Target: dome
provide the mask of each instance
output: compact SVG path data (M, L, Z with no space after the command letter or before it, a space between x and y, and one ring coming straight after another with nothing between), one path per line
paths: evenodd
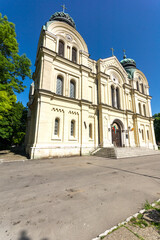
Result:
M136 64L135 60L131 59L132 58L127 58L126 55L124 55L123 60L120 61L120 62L125 69L128 74L128 76L130 79L133 78L134 73L136 69Z
M64 22L68 24L74 28L76 29L75 23L73 19L68 13L62 12L58 12L54 13L50 18L49 21L60 21Z
M136 63L133 59L127 58L126 59L126 55L124 55L123 60L120 61L120 62L124 68L129 68L127 67L131 68L129 67L136 68Z

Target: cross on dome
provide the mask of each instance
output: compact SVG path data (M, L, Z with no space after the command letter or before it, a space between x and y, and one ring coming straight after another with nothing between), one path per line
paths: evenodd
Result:
M126 51L127 50L123 49L124 56L123 57L125 60L126 56Z
M64 4L60 6L63 8L63 12L68 9L64 6L66 5Z

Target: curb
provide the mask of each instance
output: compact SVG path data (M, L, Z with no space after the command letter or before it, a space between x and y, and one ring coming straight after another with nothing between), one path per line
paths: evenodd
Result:
M28 159L16 160L6 160L0 159L0 164L5 163L17 162L21 162L28 161Z
M124 221L107 230L103 233L102 233L98 236L97 237L92 239L93 240L101 240L102 237L105 237L114 230L121 226L122 226L129 222L133 217L136 217L140 214L142 214L147 210L143 209L133 215L129 217ZM150 205L153 207L157 204L156 203L160 202L160 199L159 199Z

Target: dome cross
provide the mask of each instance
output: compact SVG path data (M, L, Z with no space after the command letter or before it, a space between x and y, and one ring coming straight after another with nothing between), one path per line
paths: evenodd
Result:
M126 51L127 50L123 49L124 56L123 57L125 60L126 56Z
M63 8L63 12L66 12L64 11L68 9L64 6L66 5L64 4L60 6Z

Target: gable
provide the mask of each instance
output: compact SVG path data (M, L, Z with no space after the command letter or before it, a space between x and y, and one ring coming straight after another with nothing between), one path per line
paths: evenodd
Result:
M128 83L128 75L124 68L123 67L115 56L112 57L104 59L101 59L101 63L100 63L102 66L102 68L101 68L104 73L110 76L112 75L119 76L123 82L124 83Z

